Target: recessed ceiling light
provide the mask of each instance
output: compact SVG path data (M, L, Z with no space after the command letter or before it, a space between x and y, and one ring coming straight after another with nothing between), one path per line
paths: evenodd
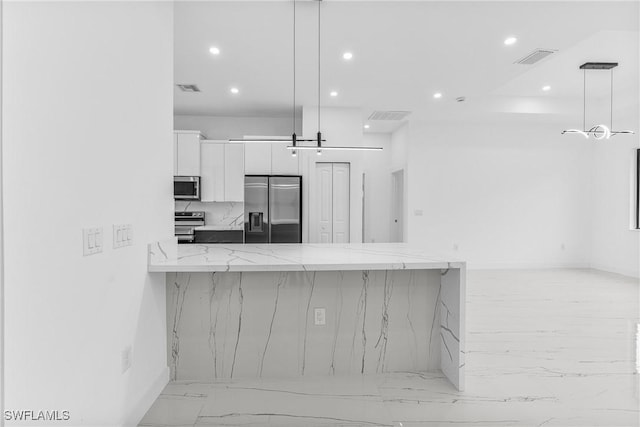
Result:
M232 87L230 90L231 93L233 94L237 94L239 93L239 89L235 87Z
M331 91L330 94L331 97L336 97L338 96L338 92L336 91Z
M517 38L512 36L507 38L506 38L504 42L505 45L512 45L516 43L517 42Z
M343 55L343 59L347 60L351 60L353 58L353 54L350 52L345 52Z
M436 99L440 99L442 97L442 93L436 92L438 93L434 93L433 97Z
M365 124L364 127L365 129L369 129L370 127L370 125L369 124Z
M546 92L546 91L550 91L551 87L547 85L545 86L544 87L543 85L542 90Z
M212 46L211 48L210 46L209 52L214 55L219 55L220 53L220 49L218 47Z

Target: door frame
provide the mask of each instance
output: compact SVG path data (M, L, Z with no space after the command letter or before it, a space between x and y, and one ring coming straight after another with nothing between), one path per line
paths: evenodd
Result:
M406 242L405 229L406 203L405 197L406 191L405 185L406 179L406 172L404 168L399 168L401 169L392 170L391 175L392 182L391 189L391 221L400 220L400 225L395 225L398 223L391 222L391 227L390 240L396 242ZM398 194L398 177L401 177L402 188L401 189L400 194ZM399 215L395 215L398 208L400 208ZM400 198L401 203L399 204L395 202Z

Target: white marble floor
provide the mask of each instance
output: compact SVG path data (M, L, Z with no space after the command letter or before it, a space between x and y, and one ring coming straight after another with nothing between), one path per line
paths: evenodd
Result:
M640 426L640 396L639 377L636 373L636 326L639 320L639 280L590 270L469 271L467 287L467 390L459 393L439 373L398 373L373 376L333 377L310 377L286 379L227 380L214 383L170 383L141 422L140 426L492 426Z

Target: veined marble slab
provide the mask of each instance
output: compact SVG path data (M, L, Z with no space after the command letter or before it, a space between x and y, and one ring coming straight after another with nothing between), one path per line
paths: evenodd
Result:
M378 244L325 244L179 245L174 242L159 242L149 246L149 272L167 272L167 304L168 356L173 380L193 380L208 381L221 378L314 375L368 374L386 372L441 370L457 389L464 389L465 262L431 256L418 247L400 243ZM320 326L314 324L314 308L326 308L327 325Z
M356 271L167 273L167 328L168 356L172 380L210 381L223 378L288 377L311 375L341 375L412 371L442 371L458 390L464 388L464 325L460 295L464 295L463 270L426 269L422 270L398 270ZM326 325L314 325L315 308L325 308Z
M261 271L321 271L433 269L464 268L465 263L457 260L447 259L429 254L419 247L401 243L329 244L250 244L236 245L201 244L179 245L173 240L149 244L148 271L153 272L238 272Z

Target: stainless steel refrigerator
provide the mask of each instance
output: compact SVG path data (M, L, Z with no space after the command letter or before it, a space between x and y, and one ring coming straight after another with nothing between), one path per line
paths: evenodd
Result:
M245 175L245 243L302 243L302 226L301 221L302 215L301 176L257 175Z

